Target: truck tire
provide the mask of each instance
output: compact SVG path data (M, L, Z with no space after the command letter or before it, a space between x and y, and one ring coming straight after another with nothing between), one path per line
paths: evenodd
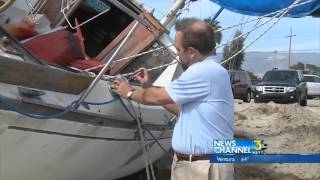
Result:
M299 105L302 106L306 106L307 104L307 97L306 96L304 97L302 96L302 92L299 96L298 101Z
M248 92L247 90L246 97L245 96L242 100L245 102L250 103L251 99L251 94L250 89Z
M254 99L254 103L261 103L261 100L259 100L255 98Z

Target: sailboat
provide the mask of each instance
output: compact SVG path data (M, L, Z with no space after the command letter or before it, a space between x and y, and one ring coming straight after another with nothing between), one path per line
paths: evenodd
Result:
M0 29L0 180L37 179L57 179L61 180L82 179L115 179L129 175L156 161L170 149L173 125L176 118L162 107L142 105L119 98L113 94L109 87L116 75L121 74L129 79L131 72L142 66L149 68L159 67L150 71L152 80L154 86L163 86L181 73L172 41L168 34L168 30L172 25L178 12L184 6L184 1L176 1L165 18L160 21L134 1L127 0L123 1L107 0L97 1L85 0L81 1L75 0L58 1L54 0L41 0L37 1L17 1L13 3L4 3L10 8L5 10L1 6L2 14L7 18L6 22L13 23L23 18L27 12L30 18L35 21L35 26L42 26L36 22L45 16L44 22L50 25L42 27L42 32L22 40L13 36L4 24ZM140 88L137 82L131 82L136 88Z

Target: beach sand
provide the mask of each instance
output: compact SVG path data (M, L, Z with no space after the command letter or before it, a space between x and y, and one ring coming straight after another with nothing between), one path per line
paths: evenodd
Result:
M235 125L235 133L236 137L264 140L268 147L266 151L268 153L320 153L320 100L308 100L308 106L302 107L296 104L277 104L272 102L259 104L253 103L241 103L241 101L237 101L235 105L236 112ZM254 164L250 165L238 164L235 167L235 180L258 180L262 179L275 180L290 180L305 179L320 180L320 164Z

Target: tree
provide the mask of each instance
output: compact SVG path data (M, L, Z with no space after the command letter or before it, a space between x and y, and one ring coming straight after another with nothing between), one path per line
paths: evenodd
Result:
M298 63L291 66L290 65L290 69L301 70L305 70L305 64L301 62L298 62Z
M258 76L256 76L253 72L249 71L247 71L247 72L249 76L252 80L255 79L259 79Z
M311 64L306 64L305 69L310 71L311 74L314 74L320 76L320 66L318 66Z
M298 62L298 63L291 66L290 69L301 70L302 70L309 74L312 74L320 76L320 67L313 64L305 64L301 62Z
M227 60L228 59L237 53L243 48L245 39L244 38L243 36L232 41L231 44L226 45L223 49L223 61ZM222 65L227 69L240 70L241 68L241 66L244 60L244 57L245 53L243 52L241 52L233 58ZM237 30L234 35L233 38L233 39L241 35L242 33L241 31Z
M208 18L207 19L206 17L205 22L209 23L209 24L212 28L214 32L216 45L221 43L222 38L222 34L221 31L216 31L222 28L221 27L219 24L219 21L215 20L213 20L213 22L211 17Z

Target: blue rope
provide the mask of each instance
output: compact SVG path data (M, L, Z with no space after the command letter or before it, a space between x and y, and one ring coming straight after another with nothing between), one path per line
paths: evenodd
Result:
M45 120L58 118L71 111L75 109L76 107L77 101L74 101L69 105L62 111L58 113L51 115L43 115L35 114L28 112L25 111L19 108L7 100L3 98L0 97L0 104L4 104L3 105L11 110L28 117L36 119L40 119ZM90 102L84 102L84 104L93 105L102 105L109 104L117 100L119 98L117 98L110 100L110 101L98 103Z
M163 147L159 141L147 127L142 124L143 128L147 130L147 131L151 136L152 138L159 146L165 153L168 153L168 151L166 151L164 147ZM120 102L129 115L133 120L138 121L138 118L137 120L131 112L130 112L128 108L122 100L123 99L119 98Z
M83 104L92 105L96 105L94 106L100 105L104 105L112 103L119 99L120 98L115 98L111 100L106 102L101 102L95 103L97 102L85 102L87 101L83 102Z
M12 103L5 99L0 97L0 104L2 104L6 107L18 113L31 118L38 119L46 120L50 119L54 119L60 117L69 112L75 109L77 102L78 101L74 101L69 105L62 111L58 113L51 115L43 115L35 114L28 112L25 111L19 108ZM122 100L121 98L115 98L111 100L106 102L101 102L97 103L93 102L83 102L84 104L91 105L104 105L112 103L116 101L116 100L120 100L120 102L129 115L133 120L137 121L137 120L129 110ZM146 129L153 139L166 154L167 152L165 149L158 140L147 127L143 125L143 128Z
M68 112L74 109L76 104L76 101L72 102L71 104L67 106L65 110L56 114L50 115L40 115L27 112L17 107L13 104L5 99L4 99L0 97L0 103L2 104L13 111L18 112L18 113L26 116L31 118L40 119L53 119L62 116Z
M144 129L148 130L147 131L159 146L165 153L167 153L169 152L165 150L165 149L156 138L150 130L150 129L143 125L142 125Z

